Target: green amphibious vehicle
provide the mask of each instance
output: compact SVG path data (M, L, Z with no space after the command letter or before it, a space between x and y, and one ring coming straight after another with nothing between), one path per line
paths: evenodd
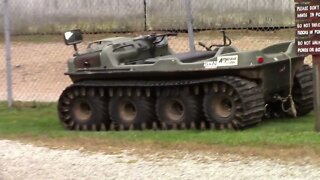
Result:
M273 45L260 50L243 52L231 46L231 40L223 33L223 44L207 47L202 43L198 43L207 50L175 54L169 47L167 37L177 34L151 34L133 38L123 37L107 38L90 43L84 52L78 52L76 44L82 42L82 34L80 30L72 30L64 34L65 44L74 46L75 54L68 61L68 70L67 74L74 83L66 88L60 96L58 104L58 111L60 119L65 128L72 130L132 130L155 129L187 129L191 128L204 129L243 129L256 125L265 118L274 117L293 117L307 115L313 108L312 68L304 64L304 57L296 54L296 47L294 42L286 42Z

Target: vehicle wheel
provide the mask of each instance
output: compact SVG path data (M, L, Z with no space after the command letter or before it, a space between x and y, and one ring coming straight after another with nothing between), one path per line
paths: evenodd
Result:
M105 128L108 124L109 120L108 121L107 104L105 98L103 97L89 95L88 91L86 89L82 89L83 93L79 93L80 91L78 88L70 87L65 90L60 97L58 103L58 110L59 116L61 121L67 129L74 130L101 130L104 125ZM91 89L93 93L94 90Z
M134 127L134 129L139 129L144 128L145 124L149 129L152 124L152 120L154 119L154 110L151 100L148 99L144 97L113 97L110 99L109 106L109 110L110 118L118 129L120 125L124 127L126 130L130 129L130 125Z
M209 92L205 94L203 102L203 106L204 112L206 117L209 122L214 123L216 129L242 129L259 123L264 113L264 102L263 95L256 83L241 78L229 76L224 76L219 78L216 78L214 83L213 83Z
M295 76L293 90L293 94L292 94L295 104L297 112L297 116L303 116L307 114L313 110L313 75L312 68L307 65L303 65L298 71Z
M188 126L193 122L198 123L200 122L199 119L200 116L199 101L197 97L187 92L182 92L177 89L175 90L166 90L160 94L161 95L157 98L156 107L156 112L158 119L161 123L165 123L167 126L167 128L171 129L172 127L177 125L181 126L182 124Z

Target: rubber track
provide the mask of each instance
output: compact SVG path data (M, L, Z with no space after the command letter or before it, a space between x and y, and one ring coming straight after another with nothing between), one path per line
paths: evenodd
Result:
M304 65L298 72L296 75L295 80L297 84L294 88L294 98L297 110L297 114L298 116L302 116L307 114L311 111L313 110L313 74L312 69L309 65Z
M258 87L257 84L251 81L237 77L229 76L222 76L224 77L215 78L215 82L221 82L233 87L233 89L237 91L238 95L240 96L242 112L237 117L234 121L235 125L234 129L242 129L253 126L261 122L261 120L264 114L264 106L265 104L262 92L261 91Z
M241 98L243 101L243 113L240 118L243 120L236 122L237 127L222 127L216 124L208 122L203 119L187 124L183 123L174 125L172 129L180 130L189 129L198 129L202 130L213 129L242 129L256 124L260 122L264 112L264 101L262 93L255 83L241 78L230 76L221 76L223 77L208 78L204 79L182 80L154 81L117 81L113 80L99 81L84 81L75 83L66 88L63 94L67 94L66 92L76 89L95 89L95 96L112 96L116 95L121 96L126 95L130 96L134 94L138 96L155 97L160 93L157 92L166 87L171 87L186 88L196 95L207 92L214 82L225 82L237 87L238 94L241 94ZM140 130L148 129L159 130L166 130L168 125L165 123L161 123L154 121L151 126L149 126L142 124ZM102 127L97 130L124 130L121 124L117 125L112 122L108 125L96 125ZM131 130L135 130L133 126L128 129Z

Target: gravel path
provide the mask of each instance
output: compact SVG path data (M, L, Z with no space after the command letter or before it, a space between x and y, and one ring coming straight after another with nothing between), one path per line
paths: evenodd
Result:
M171 158L161 157L156 154L151 155L147 158L144 158L124 152L116 155L97 153L86 153L75 150L66 150L50 149L42 147L37 147L33 145L19 143L14 141L0 140L0 179L61 179L153 179L236 179L320 179L320 167L309 165L295 165L292 163L283 164L269 160L249 159L235 160L229 155L225 155L222 159L214 155L207 155L191 154L185 155L180 158Z

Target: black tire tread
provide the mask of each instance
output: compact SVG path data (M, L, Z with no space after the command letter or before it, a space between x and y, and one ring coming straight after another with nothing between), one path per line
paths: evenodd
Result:
M238 129L243 129L250 126L258 124L261 120L264 114L264 106L265 104L262 92L261 91L256 83L239 77L231 76L223 76L221 77L215 78L215 79L213 83L221 84L220 85L224 83L230 86L236 91L240 98L242 107L242 113L236 116L238 117L234 119L236 125L233 126L233 128ZM214 121L207 112L205 115L208 121ZM204 103L203 106L205 106Z
M121 130L121 128L119 127L123 126L123 129L128 130L132 129L137 130L143 129L143 124L145 123L149 126L153 125L152 124L152 120L154 119L154 112L153 103L148 98L144 97L134 97L135 99L139 99L135 102L138 103L139 108L142 109L142 110L144 114L143 119L141 118L137 119L137 121L130 124L121 123L120 119L112 112L110 111L114 111L113 107L112 106L114 105L109 104L109 117L115 128ZM124 96L118 96L115 98L119 98ZM109 103L113 103L111 99Z
M63 107L65 102L70 104L72 100L66 94L72 91L75 96L85 94L94 97L102 97L106 99L109 99L116 96L135 96L147 100L141 105L146 112L146 116L150 118L153 117L153 120L150 125L144 126L148 129L162 130L169 129L170 124L156 121L155 117L156 113L152 99L156 98L161 95L161 91L165 89L177 89L176 93L188 93L195 98L189 103L195 113L191 119L194 119L190 124L184 123L173 126L174 129L192 129L194 128L203 130L206 129L243 129L258 124L261 120L264 110L264 99L261 91L256 83L239 77L231 76L222 76L220 77L211 78L200 80L195 80L176 82L171 81L158 83L156 82L145 82L145 84L136 83L132 85L118 82L106 83L89 81L91 82L82 82L76 83L66 88L60 97L58 108L60 120L67 129L73 130L77 129L98 130L137 130L137 128L131 126L128 128L121 124L114 122L114 118L109 115L108 110L110 108L107 101L97 106L98 109L108 109L104 113L108 114L108 120L111 119L108 123L97 123L92 126L82 127L70 120L69 114L63 111L67 111ZM228 125L222 125L206 122L204 124L203 120L207 118L202 112L200 100L202 96L206 91L205 89L215 83L220 84L227 84L235 88L240 97L237 101L242 101L241 112L231 127L229 123Z
M307 65L303 65L297 72L295 78L295 82L293 90L293 99L294 99L297 111L297 116L303 116L307 114L313 110L313 74L312 69L311 67Z
M183 91L183 89L168 89L170 88L163 90L163 94L158 97L157 98L156 106L155 108L156 116L157 116L160 123L161 124L166 123L164 130L165 129L183 129L184 126L189 127L191 126L192 121L197 121L201 116L200 111L201 113L201 108L200 103L196 96L192 95L189 91ZM163 96L168 96L166 97L172 96L176 96L177 98L181 97L179 93L183 94L183 97L188 99L186 101L188 104L190 111L192 111L191 115L187 117L186 121L181 122L177 124L176 123L166 122L166 121L160 113L160 109L161 109L159 101L160 101ZM197 125L201 122L195 124L197 124Z
M71 85L64 90L60 97L58 101L58 114L60 121L66 129L73 130L94 131L98 131L102 129L102 127L104 127L108 125L109 120L107 119L102 120L100 119L94 119L90 122L84 124L80 124L71 118L71 110L72 100L73 100L78 97L88 97L88 93L87 92L84 96L79 94L73 93L78 90L80 89ZM103 117L108 117L108 114L106 109L107 105L105 100L101 97L99 98L95 97L94 101L96 102L95 107L96 111L101 113L100 116ZM84 91L88 92L87 89ZM71 98L72 96L73 94L73 98Z

